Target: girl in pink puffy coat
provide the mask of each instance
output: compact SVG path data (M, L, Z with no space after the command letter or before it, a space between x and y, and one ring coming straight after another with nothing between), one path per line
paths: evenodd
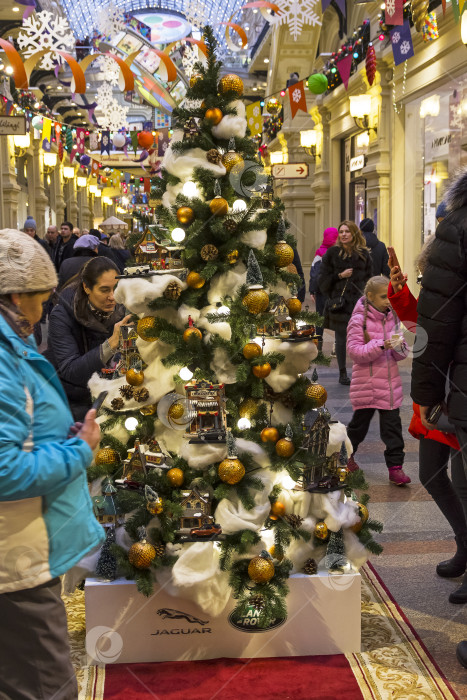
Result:
M384 454L389 473L389 481L400 486L410 483L410 479L404 472L402 467L404 460L404 443L399 409L403 398L402 383L396 363L407 356L407 347L399 329L399 322L391 308L387 297L388 279L382 276L371 277L365 287L365 295L357 302L347 327L347 353L354 362L350 390L350 398L354 412L347 429L348 436L353 445L353 453L349 459L348 468L352 471L359 467L353 459L360 443L365 439L374 413L378 409L380 422L380 436L386 447Z

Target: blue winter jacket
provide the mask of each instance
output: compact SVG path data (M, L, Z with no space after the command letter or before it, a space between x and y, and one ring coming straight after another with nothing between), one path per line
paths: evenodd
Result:
M64 573L104 539L103 530L94 517L86 477L86 468L92 460L92 451L86 442L76 437L67 439L73 420L64 391L52 366L38 351L32 336L26 340L21 339L0 315L0 593L26 589L40 585Z

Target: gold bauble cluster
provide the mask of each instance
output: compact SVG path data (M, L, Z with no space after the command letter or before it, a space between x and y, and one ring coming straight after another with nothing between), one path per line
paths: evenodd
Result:
M219 478L225 483L232 485L236 484L241 481L245 474L245 470L244 466L239 459L235 457L236 458L229 458L225 459L219 464L218 473Z
M95 457L95 464L99 466L106 465L113 465L118 463L120 459L118 452L112 448L108 447L105 447L98 450Z
M276 258L275 265L280 268L287 267L293 261L294 257L294 252L292 247L283 241L279 241L274 247Z
M260 345L254 342L248 342L243 348L242 352L245 358L249 360L258 357L262 355L262 349Z
M178 487L182 485L184 480L184 475L183 471L179 468L172 468L167 471L167 477L169 481L172 486Z
M267 292L262 288L251 288L247 293L243 299L242 302L247 308L250 313L254 314L258 314L263 312L267 310L269 305L269 296Z
M368 508L364 505L358 502L358 508L360 519L357 523L350 527L350 530L357 534L360 532L363 526L367 521L369 517L369 513Z
M243 82L240 77L234 74L229 74L221 78L218 85L218 90L220 94L231 93L235 93L235 97L240 97L243 93L244 85L243 87Z
M144 539L139 542L133 544L128 551L128 558L130 563L138 569L148 569L156 556L156 549Z
M202 338L202 335L201 330L193 326L186 329L183 334L183 338L184 342L188 342L190 338L194 336L200 339Z
M187 206L183 206L178 208L176 213L177 219L179 222L185 225L189 225L193 221L194 217L194 212L192 208Z
M171 419L176 420L182 417L184 413L184 406L183 404L179 402L175 402L169 407L168 411L168 415Z
M223 117L222 111L218 108L211 108L206 110L205 114L205 118L210 124L215 125L219 124Z
M199 289L203 287L206 281L197 271L192 271L187 274L186 282L188 286L194 289Z
M290 297L286 302L287 307L290 315L293 316L301 312L302 306L301 302L298 298L294 297Z
M270 426L265 428L261 432L261 440L264 442L271 442L276 443L279 438L279 431L274 427Z
M290 439L286 438L281 438L276 444L275 449L278 456L285 458L291 457L295 453L295 448L293 443Z
M237 153L232 151L227 151L222 157L222 163L226 169L229 174L234 168L239 169L244 165L244 161L241 155Z
M149 342L158 339L153 336L156 328L156 318L152 316L147 316L138 320L136 330L139 337L145 341Z
M324 405L327 399L327 391L322 385L318 384L310 384L306 389L305 394L307 399L313 401L313 408L318 408Z
M252 371L255 377L263 379L267 377L271 372L272 368L270 363L266 362L259 365L255 365L252 367Z
M209 206L211 213L215 216L224 216L227 214L229 206L227 201L222 197L218 196L210 201Z
M273 562L269 559L259 556L255 556L250 562L248 568L248 575L250 579L256 583L267 583L273 578L275 571Z
M266 109L269 114L274 115L278 114L280 111L282 106L280 102L277 98L272 97L267 101L266 105Z
M144 381L144 375L143 371L139 371L133 368L132 368L127 371L125 376L127 383L133 386L140 386Z

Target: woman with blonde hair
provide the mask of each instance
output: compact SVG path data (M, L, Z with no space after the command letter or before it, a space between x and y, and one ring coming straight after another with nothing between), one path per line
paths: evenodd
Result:
M130 251L126 249L126 248L123 236L121 233L115 233L110 237L109 246L112 250L115 261L119 267L120 273L122 273L127 261L131 255Z
M351 385L346 369L346 356L347 326L356 303L362 295L366 283L372 274L372 263L370 253L366 246L365 240L357 225L353 221L345 220L338 225L338 237L335 245L330 248L323 256L318 280L318 285L321 291L326 297L324 312L324 327L335 331L336 347L336 353L339 370L339 383L346 385Z

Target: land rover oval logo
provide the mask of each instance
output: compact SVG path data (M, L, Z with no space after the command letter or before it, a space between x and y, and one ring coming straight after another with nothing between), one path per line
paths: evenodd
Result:
M240 616L234 611L229 615L228 620L230 625L239 630L244 632L255 633L266 632L279 627L285 623L287 617L279 618L274 619L272 623L268 627L264 628L258 626L258 619L261 611L251 607L244 616Z

